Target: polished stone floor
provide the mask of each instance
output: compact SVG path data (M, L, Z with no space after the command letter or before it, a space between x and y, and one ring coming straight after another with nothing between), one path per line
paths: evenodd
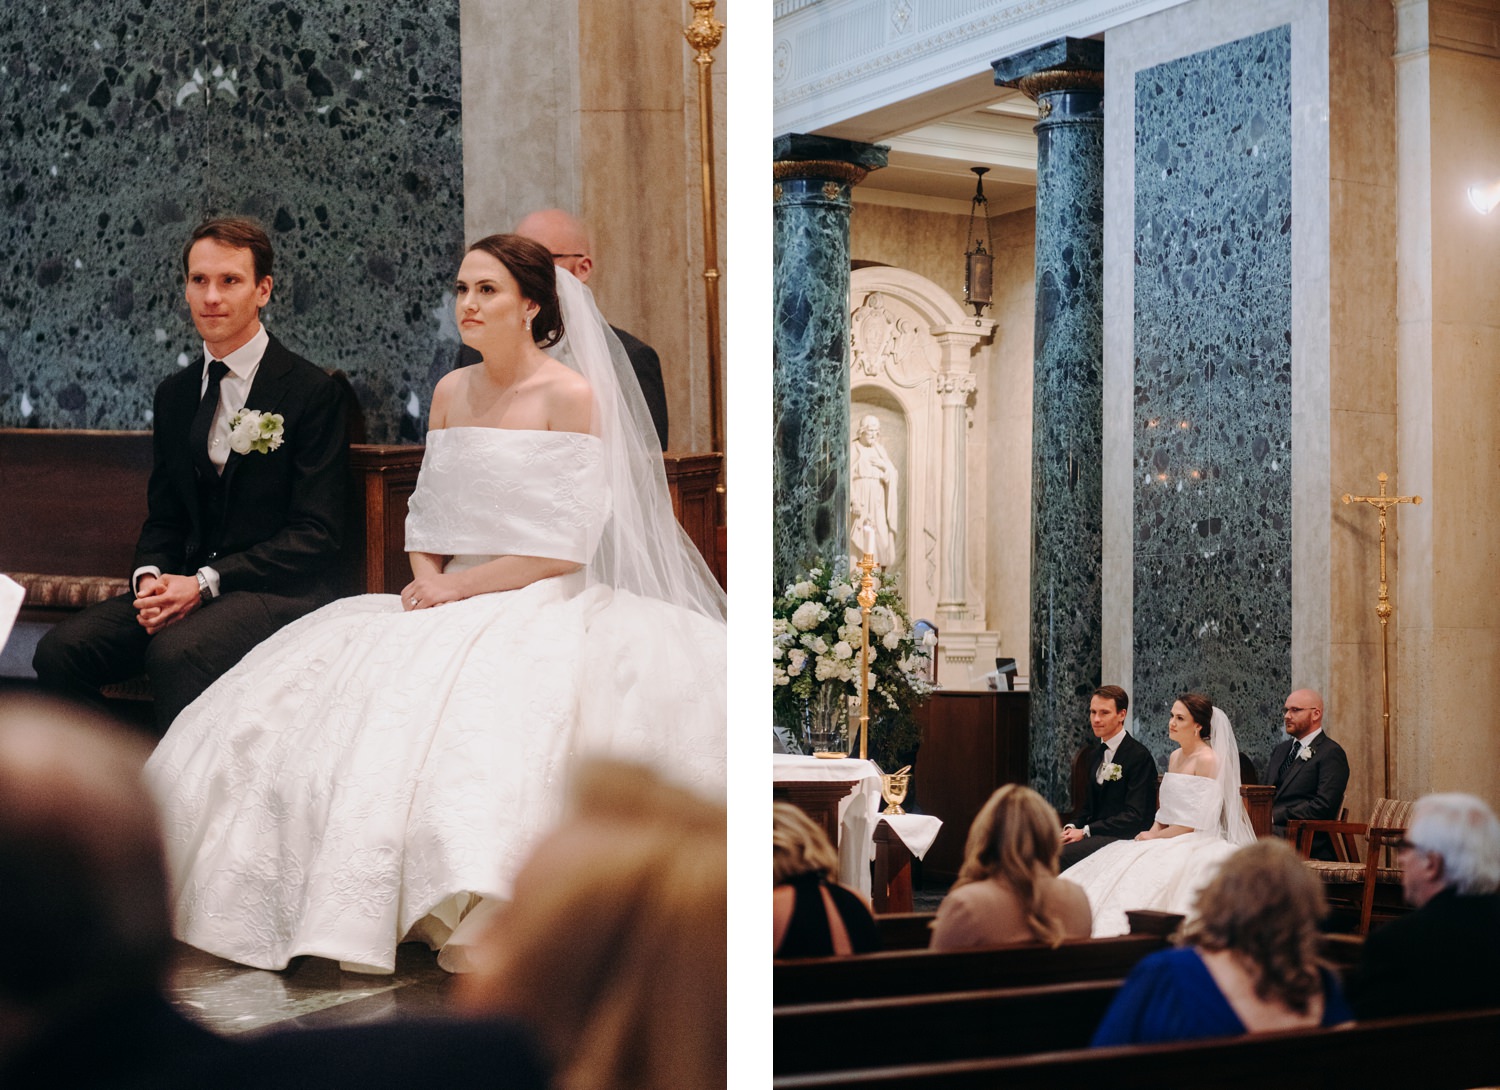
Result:
M386 976L345 973L334 962L308 957L295 959L285 971L273 972L249 968L225 961L187 946L178 947L168 994L183 1012L209 1028L228 1035L268 1028L308 1028L368 1023L398 1016L435 1015L447 1012L449 988L454 977L437 966L435 953L422 944L406 943L398 949L396 973Z

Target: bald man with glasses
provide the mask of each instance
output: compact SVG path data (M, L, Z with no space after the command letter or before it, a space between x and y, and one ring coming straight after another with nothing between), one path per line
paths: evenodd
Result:
M1288 820L1334 820L1338 818L1349 777L1347 753L1323 731L1323 700L1315 690L1299 689L1287 697L1284 708L1284 726L1289 737L1272 751L1267 767L1267 780L1275 789L1272 806L1273 833L1285 837ZM1335 860L1332 840L1323 832L1314 835L1311 854L1316 859Z

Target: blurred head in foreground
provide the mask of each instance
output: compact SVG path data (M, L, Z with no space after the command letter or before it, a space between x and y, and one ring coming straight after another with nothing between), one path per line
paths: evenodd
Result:
M644 1090L659 1087L724 1085L726 1075L727 844L724 809L664 782L648 769L598 761L579 770L566 818L540 843L517 877L512 902L500 912L473 957L475 972L460 978L456 1002L466 1014L507 1014L529 1025L555 1067L558 1090Z
M50 697L0 694L0 934L7 936L6 954L0 960L0 1058L28 1036L126 996L160 992L172 948L165 872L155 809L140 777L150 747L97 712Z
M1195 913L1183 927L1180 940L1205 951L1231 951L1249 975L1256 995L1264 1001L1276 1002L1297 1013L1307 1012L1312 998L1324 992L1318 969L1319 923L1328 911L1321 883L1284 840L1266 838L1242 848L1229 857L1197 898Z

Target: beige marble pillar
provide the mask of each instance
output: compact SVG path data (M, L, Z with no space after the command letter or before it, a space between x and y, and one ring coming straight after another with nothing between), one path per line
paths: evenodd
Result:
M1491 710L1500 703L1500 615L1494 607L1500 552L1500 374L1494 362L1500 354L1500 215L1479 216L1464 199L1468 184L1500 178L1500 0L1395 0L1398 194L1397 315L1398 484L1402 494L1422 493L1422 508L1403 508L1397 517L1401 564L1395 595L1398 626L1396 789L1404 798L1440 790L1464 790L1500 802L1500 733Z
M677 451L707 450L710 432L696 63L682 33L691 16L682 0L642 0L625 6L606 0L558 0L524 9L487 0L462 0L465 227L470 238L509 227L529 210L556 205L578 214L592 229L595 267L590 284L607 319L652 345L660 355L670 418L670 448ZM731 257L724 249L725 48L721 44L713 67L721 269L728 270ZM734 32L725 2L715 13Z

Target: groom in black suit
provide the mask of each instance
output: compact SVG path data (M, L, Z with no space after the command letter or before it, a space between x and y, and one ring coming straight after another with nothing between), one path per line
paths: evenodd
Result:
M334 565L346 518L347 446L343 401L338 387L324 371L286 349L263 328L258 315L271 296L273 252L265 230L252 220L224 217L200 224L183 249L186 298L204 345L202 364L184 368L158 385L154 402L154 463L148 486L148 515L137 544L131 593L102 602L60 623L41 640L33 662L40 680L53 688L96 699L101 685L147 673L152 680L158 724L164 728L203 690L273 631L338 596ZM241 410L263 414L259 436L232 427Z
M1135 837L1153 824L1157 795L1157 767L1149 750L1129 734L1124 725L1129 702L1127 693L1119 686L1107 685L1096 690L1090 701L1090 727L1099 742L1090 761L1087 799L1074 822L1063 826L1060 868L1065 869L1113 841Z
M1334 820L1338 818L1349 776L1348 758L1342 747L1322 731L1323 703L1321 696L1312 689L1300 689L1289 695L1284 708L1285 731L1290 737L1273 750L1268 762L1268 781L1275 789L1272 805L1272 823L1274 835L1285 836L1288 820ZM1331 840L1326 833L1316 833L1313 839L1311 854L1313 858L1332 861L1336 858Z

